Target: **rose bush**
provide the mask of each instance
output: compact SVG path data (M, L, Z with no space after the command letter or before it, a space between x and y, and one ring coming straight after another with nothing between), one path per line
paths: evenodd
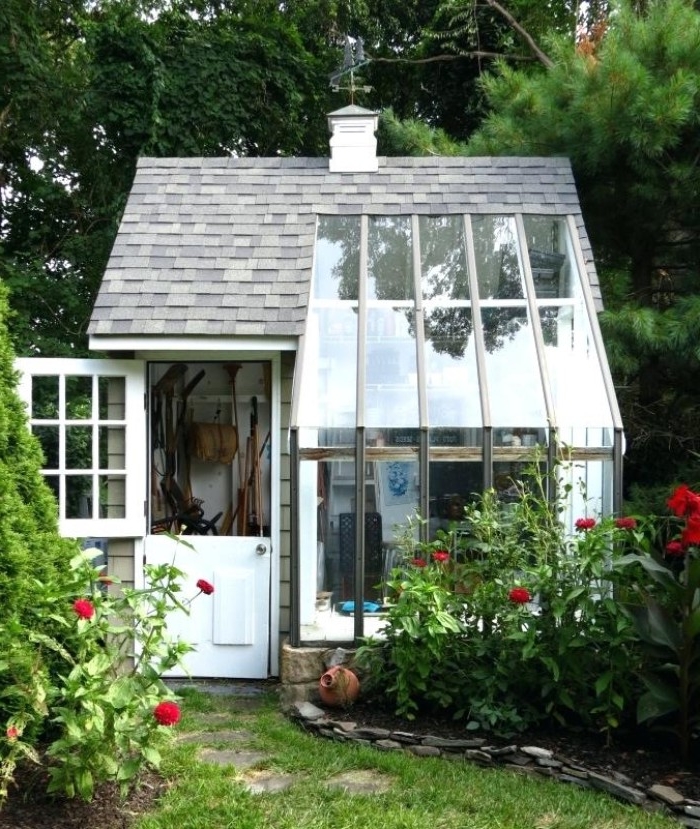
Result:
M179 721L181 711L160 677L179 663L191 647L180 640L174 641L167 635L167 617L175 611L189 612L190 599L181 596L182 573L172 564L145 565L146 586L142 590L118 585L118 580L93 566L89 550L73 557L68 578L37 584L43 598L36 606L42 612L34 626L10 619L0 623L0 682L3 688L3 707L6 712L5 739L0 741L0 806L17 762L22 758L46 765L50 790L89 799L98 783L113 780L126 792L144 764L156 767L161 763L158 745L168 729ZM197 585L200 594L211 595L215 586L202 579ZM106 581L116 586L108 592Z

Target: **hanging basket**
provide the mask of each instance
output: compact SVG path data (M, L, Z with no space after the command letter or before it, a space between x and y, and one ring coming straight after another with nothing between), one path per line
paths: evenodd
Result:
M189 431L189 446L191 455L200 460L207 462L230 464L235 457L238 447L238 437L236 427L232 425L215 423L195 423L190 424Z

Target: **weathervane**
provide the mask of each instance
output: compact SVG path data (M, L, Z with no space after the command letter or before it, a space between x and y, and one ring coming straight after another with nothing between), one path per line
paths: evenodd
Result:
M372 90L371 86L357 84L355 74L357 70L369 63L370 59L366 57L362 38L358 37L353 39L346 34L343 61L342 66L330 75L330 85L333 91L348 90L350 94L350 103L354 105L354 97L356 92L361 91L366 93ZM341 80L349 75L349 85L341 85Z

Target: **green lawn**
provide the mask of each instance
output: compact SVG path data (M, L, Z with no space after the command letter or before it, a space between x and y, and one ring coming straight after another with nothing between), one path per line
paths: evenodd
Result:
M177 739L164 752L163 772L172 784L155 811L139 818L136 829L327 829L572 829L630 829L679 827L676 822L615 801L605 795L545 780L533 779L503 770L490 770L439 758L423 758L311 737L280 714L274 694L261 698L260 705L251 707L247 699L211 696L190 689L183 693L183 720L177 727ZM245 731L243 741L234 745L237 750L261 751L265 756L251 771L238 771L232 766L214 766L197 759L203 743L212 748L231 748L229 741L203 736L200 742L185 742L195 733ZM361 796L328 787L328 782L340 774L364 771L369 780L384 783L386 792ZM295 775L293 786L279 793L252 794L244 784L266 770Z

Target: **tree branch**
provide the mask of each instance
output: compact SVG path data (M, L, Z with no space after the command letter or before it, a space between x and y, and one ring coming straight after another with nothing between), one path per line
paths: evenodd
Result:
M418 59L410 58L371 57L371 63L399 63L424 64L445 61L453 61L465 58L490 58L494 59L503 58L509 60L523 61L530 62L536 59L528 56L506 55L501 53L481 51L471 51L453 55L439 55L427 58Z
M546 68L551 69L554 65L553 61L538 47L533 38L504 7L503 8L497 0L485 0L486 4L502 15L508 23L526 42L536 57Z

